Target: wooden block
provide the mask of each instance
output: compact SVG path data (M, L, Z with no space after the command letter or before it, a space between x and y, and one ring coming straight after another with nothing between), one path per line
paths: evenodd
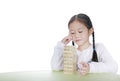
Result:
M76 65L77 67L77 61L76 50L75 46L65 46L64 49L64 53L63 57L64 61L64 73L67 74L65 73L69 74L72 74L76 72L77 68Z

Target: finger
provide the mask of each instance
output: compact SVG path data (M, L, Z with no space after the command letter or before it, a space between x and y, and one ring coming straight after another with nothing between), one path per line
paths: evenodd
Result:
M73 40L73 36L71 34L67 35L69 36L71 40Z
M88 63L84 63L84 66L87 67L88 67Z
M80 63L84 68L85 63L84 62L80 62Z
M81 65L83 65L83 62L80 62Z
M62 42L66 44L70 42L71 40L72 39L68 36L67 36L63 38Z
M88 67L88 64L84 62L79 63L83 65L83 67Z
M72 40L67 39L65 40L65 44L67 44Z
M78 64L78 67L79 69L83 67L82 64Z
M68 37L68 39L72 40L72 36L70 35L66 36Z
M69 36L67 36L63 39L66 41L71 41L71 37Z
M83 67L79 70L82 72L88 73L89 71L89 67Z
M87 72L87 68L81 68L81 71L83 71Z
M80 71L81 76L82 75L86 75L88 73L85 71Z

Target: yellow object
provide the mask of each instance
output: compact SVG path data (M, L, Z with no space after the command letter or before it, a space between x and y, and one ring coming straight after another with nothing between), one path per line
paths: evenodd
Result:
M77 70L77 66L76 68L77 64L77 61L76 50L75 46L65 46L64 49L64 53L63 57L64 61L64 69L63 69L65 74L72 74L76 72Z

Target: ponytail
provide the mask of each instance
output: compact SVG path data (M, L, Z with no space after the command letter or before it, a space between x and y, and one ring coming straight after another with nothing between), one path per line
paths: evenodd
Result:
M93 41L93 52L92 61L97 62L98 62L97 53L95 47L95 37L94 39L95 35L94 37L94 32L92 33Z

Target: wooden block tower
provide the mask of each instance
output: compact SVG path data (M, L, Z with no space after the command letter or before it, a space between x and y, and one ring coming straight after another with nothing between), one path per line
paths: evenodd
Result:
M64 73L67 74L72 74L76 72L77 68L76 65L77 67L77 59L75 46L65 46L64 49L64 59L63 57L64 61Z

